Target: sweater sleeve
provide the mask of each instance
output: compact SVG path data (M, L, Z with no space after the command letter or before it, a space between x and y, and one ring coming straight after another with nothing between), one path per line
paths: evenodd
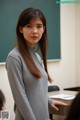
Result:
M52 100L48 95L48 102L49 108L53 102L53 98Z
M36 119L33 112L29 102L27 96L25 92L25 88L23 80L22 71L21 65L21 61L14 58L15 57L9 56L6 62L6 66L8 75L9 81L13 96L14 99L18 110L22 116L24 120L27 120L25 119L30 120L36 120Z

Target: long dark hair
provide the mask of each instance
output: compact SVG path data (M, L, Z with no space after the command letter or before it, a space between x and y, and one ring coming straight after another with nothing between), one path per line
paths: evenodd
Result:
M80 120L80 90L79 92L76 96L71 105L70 109L66 118L66 120Z
M48 39L47 35L46 22L45 16L43 14L39 9L32 8L28 8L26 9L20 14L17 25L16 30L18 45L20 51L26 64L30 70L33 75L39 78L40 76L41 78L41 74L40 72L34 63L34 62L30 55L27 44L24 38L22 33L20 31L20 27L24 27L26 25L30 23L30 21L36 17L39 17L43 24L44 27L45 25L45 30L42 36L42 37L38 43L38 45L40 49L42 56L44 66L45 70L46 71L48 75L48 80L51 82L52 81L48 73L47 66L47 61L46 57L47 45Z

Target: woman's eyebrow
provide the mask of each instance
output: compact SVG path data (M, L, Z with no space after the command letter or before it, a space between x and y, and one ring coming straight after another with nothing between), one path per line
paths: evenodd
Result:
M35 25L39 25L43 26L43 24L42 23L38 23ZM32 23L28 23L27 25L34 25Z
M37 25L44 25L42 23L38 23Z

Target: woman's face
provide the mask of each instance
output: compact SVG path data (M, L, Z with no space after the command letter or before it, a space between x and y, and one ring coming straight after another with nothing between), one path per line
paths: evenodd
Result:
M45 29L45 27L43 25L42 21L38 18L34 18L30 23L23 27L20 27L20 31L23 35L27 43L30 47L34 47L35 44L38 43L42 36Z

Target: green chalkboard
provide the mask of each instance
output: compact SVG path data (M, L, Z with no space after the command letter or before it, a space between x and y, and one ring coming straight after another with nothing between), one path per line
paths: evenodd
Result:
M15 46L16 40L16 32L15 34L16 25L18 18L19 15L22 11L23 10L28 7L35 7L40 9L45 14L47 21L48 36L49 40L48 51L47 59L51 60L54 59L59 59L61 58L60 47L60 5L58 4L56 4L56 0L0 0L0 62L5 62L6 60L6 58L10 50Z

